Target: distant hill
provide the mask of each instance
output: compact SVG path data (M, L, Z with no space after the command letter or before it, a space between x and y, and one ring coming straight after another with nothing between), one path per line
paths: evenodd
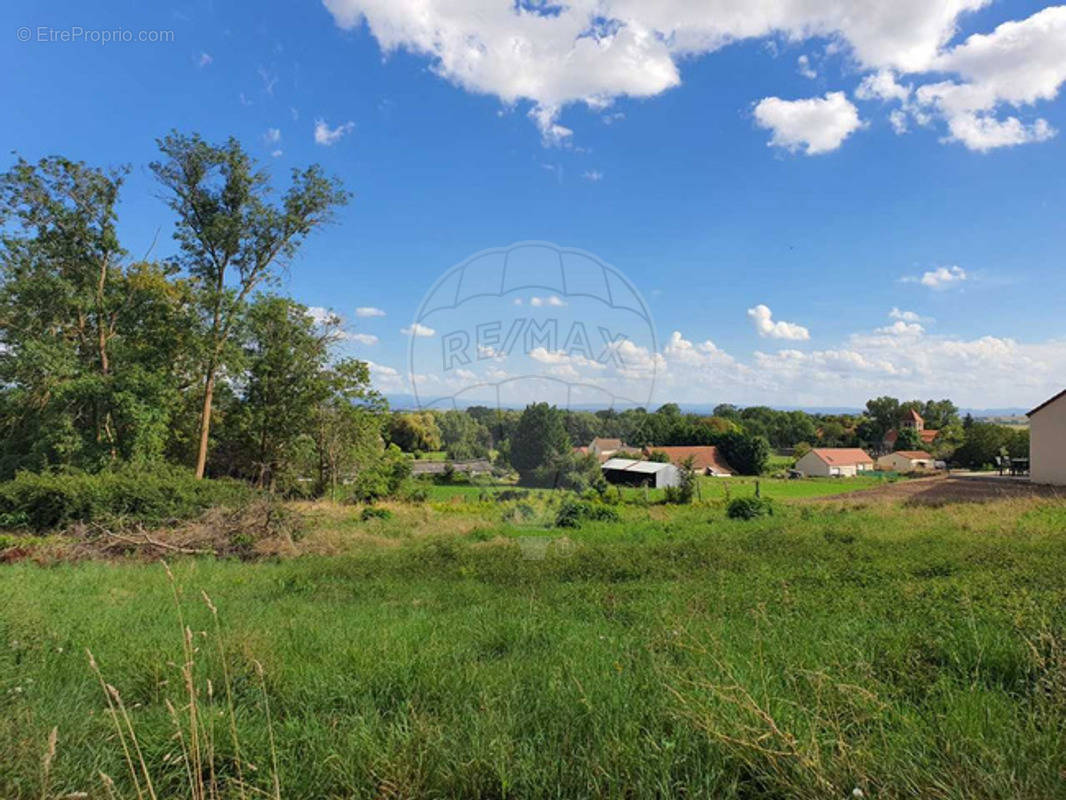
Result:
M1019 407L1005 407L1003 408L960 408L960 415L971 414L974 418L1000 422L1002 424L1027 424L1026 412L1030 409ZM813 414L862 414L863 408L855 406L809 406L769 405L776 410L789 411L798 410ZM391 408L395 410L413 410L421 407L413 394L391 394L386 396ZM455 408L463 409L470 405L492 405L488 402L462 402L455 403L450 399L435 403L427 402L424 397L422 406L436 410ZM684 413L710 414L718 403L678 403ZM573 405L572 410L600 411L604 406L596 405ZM667 399L647 409L651 411L669 401ZM521 409L523 405L505 405L504 408ZM615 409L622 410L631 406L620 404Z

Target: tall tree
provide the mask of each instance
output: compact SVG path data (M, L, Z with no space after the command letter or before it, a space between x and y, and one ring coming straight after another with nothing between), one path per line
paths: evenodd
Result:
M0 380L8 392L20 393L15 434L36 431L30 446L36 450L36 467L54 461L115 459L118 448L109 398L112 365L111 349L124 299L122 261L125 255L116 232L116 206L126 169L105 171L60 157L49 157L32 164L20 158L12 169L0 177L0 271Z
M326 176L317 165L292 172L291 184L278 203L271 203L268 179L234 137L219 145L207 143L198 134L186 135L174 132L158 141L164 159L149 165L167 192L167 203L178 216L175 237L180 247L180 264L198 281L204 328L202 376L202 399L195 470L197 477L203 477L207 459L215 385L231 338L252 291L271 278L278 267L289 264L308 233L331 219L336 207L350 199L337 180Z
M567 434L562 411L546 403L529 404L523 412L511 439L509 456L512 467L517 470L523 479L526 479L537 469L548 465L559 457L570 453L570 441Z

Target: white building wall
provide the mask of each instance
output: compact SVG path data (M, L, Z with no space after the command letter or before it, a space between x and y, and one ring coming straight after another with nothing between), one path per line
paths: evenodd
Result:
M1030 478L1035 483L1066 485L1066 395L1036 412L1030 419Z

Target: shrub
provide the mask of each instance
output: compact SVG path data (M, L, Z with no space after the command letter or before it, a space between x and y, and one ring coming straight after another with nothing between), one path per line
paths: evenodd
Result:
M361 513L361 519L365 522L374 519L380 519L384 520L391 519L394 513L390 510L385 508L371 506L363 509Z
M750 520L761 517L772 515L773 511L772 501L768 498L749 496L736 498L729 502L727 509L727 516L732 519Z
M556 527L574 528L579 527L583 521L598 521L615 522L619 521L618 512L612 507L602 503L568 499L560 507L556 515L555 523Z
M27 527L38 532L64 527L77 522L105 522L120 519L147 524L155 524L196 517L211 506L233 507L248 500L256 494L246 483L229 479L213 479L197 480L191 472L173 467L149 470L127 467L119 470L96 473L20 473L12 480L0 484L0 525L7 527Z

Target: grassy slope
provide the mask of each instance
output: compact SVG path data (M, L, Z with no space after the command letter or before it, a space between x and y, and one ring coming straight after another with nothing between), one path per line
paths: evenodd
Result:
M1061 795L1066 756L1066 550L1064 505L1034 501L936 509L785 508L771 520L731 523L716 509L627 509L621 525L594 525L573 533L573 550L550 550L543 560L523 559L513 537L543 532L489 526L490 515L414 509L365 524L331 516L329 540L348 542L348 555L254 564L189 559L175 566L192 630L211 631L210 618L195 596L205 589L221 608L224 637L235 675L242 746L267 786L268 745L250 659L265 664L285 797L367 796L598 796L843 797L857 786L878 797L1049 797ZM51 726L60 726L54 792L94 789L98 768L121 781L124 768L82 649L91 645L109 680L121 689L164 790L180 791L184 772L162 758L175 750L161 701L179 695L174 666L181 650L169 587L158 566L86 564L45 569L25 564L0 570L0 797L39 797L40 759ZM205 673L222 685L211 637L198 634Z

